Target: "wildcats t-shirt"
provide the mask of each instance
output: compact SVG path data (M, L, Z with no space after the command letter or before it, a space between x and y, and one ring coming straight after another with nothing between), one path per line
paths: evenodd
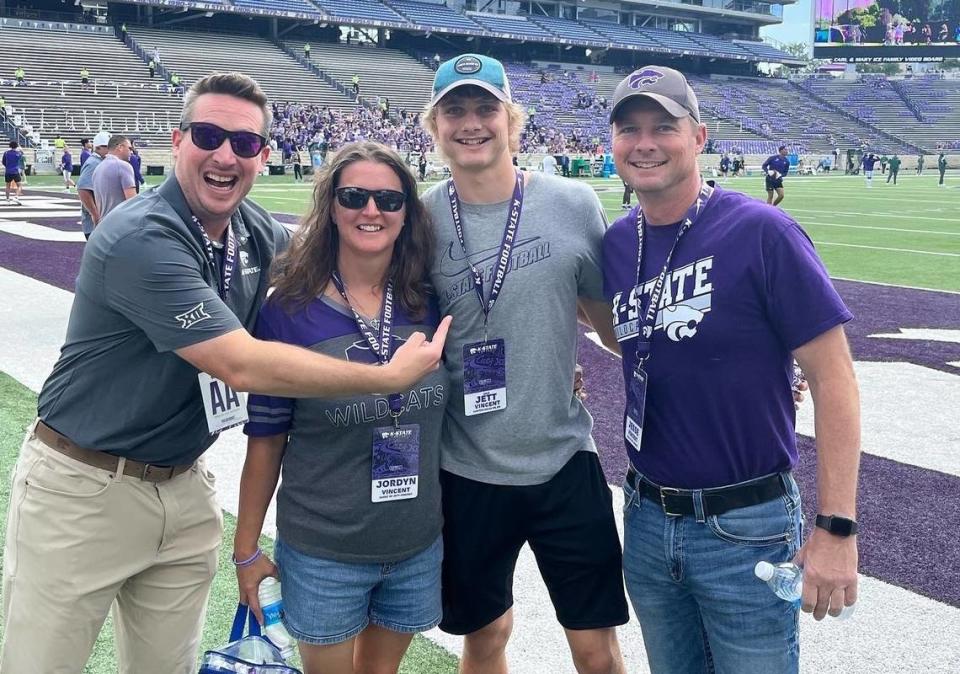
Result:
M837 294L809 238L787 214L744 195L717 188L703 212L677 246L665 284L653 332L651 356L646 365L649 380L640 452L625 442L633 467L656 483L681 488L708 488L731 484L789 469L796 464L795 413L791 388L793 350L853 316ZM624 378L629 381L635 368L637 324L647 310L651 291L677 235L680 224L645 228L642 282L638 286L636 209L613 224L604 237L604 293L613 304L614 323L622 349Z
M378 394L335 399L281 397L252 394L248 398L249 421L243 430L250 436L289 435L282 466L282 481L277 498L277 528L284 542L304 554L351 563L388 563L408 558L427 548L440 534L442 524L439 477L441 427L450 389L450 378L442 366L402 394L403 411L399 424L419 424L418 495L412 499L373 503L371 496L373 436L375 429L392 426L387 395ZM301 310L288 314L278 303L268 301L262 306L254 334L259 338L292 344L350 362L377 363L377 358L360 332L350 310L322 296ZM394 306L392 336L394 351L416 330L431 337L440 319L435 307L420 321L411 320L399 306Z

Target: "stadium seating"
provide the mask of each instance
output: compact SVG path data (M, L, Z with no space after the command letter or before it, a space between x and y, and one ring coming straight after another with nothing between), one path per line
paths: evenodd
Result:
M555 39L553 34L547 30L521 16L489 14L474 12L468 12L468 16L493 34L498 35L511 36L517 39L530 39L542 41L551 41Z
M795 57L764 42L742 41L735 40L733 43L753 54L766 60L774 62L780 62L790 60L795 60Z
M270 14L284 12L290 12L299 14L320 16L318 9L307 0L231 0L232 4L240 8L255 10Z
M901 135L931 152L941 143L949 148L960 149L960 79L943 79L937 76L928 76L891 81L891 85L899 91L918 114L919 122L910 129L903 131Z
M379 22L389 22L403 25L407 24L407 20L401 15L383 3L376 0L312 0L330 16Z
M587 44L595 44L599 42L605 42L606 38L581 22L553 17L537 16L531 16L527 19L552 33L561 40Z
M361 45L319 44L311 43L311 60L328 75L346 87L350 88L353 75L360 75L360 95L373 102L377 96L385 96L389 98L391 110L403 107L413 113L419 112L427 101L432 87L433 71L410 56L400 51ZM284 43L297 53L302 53L302 42L290 40Z
M451 9L444 4L437 4L429 2L417 2L410 0L385 0L385 2L415 26L441 32L445 31L463 33L461 32L481 33L484 29L468 17Z
M695 41L684 32L646 28L640 28L638 31L652 40L660 44L665 48L678 53L701 54L705 55L712 54L715 50L707 48ZM731 44L727 42L720 40L725 46Z
M16 87L5 84L0 90L7 104L13 106L23 122L33 127L41 139L51 141L59 133L75 151L81 137L89 137L101 130L124 133L137 140L141 146L169 146L171 126L175 127L179 119L181 100L158 90L163 80L149 78L146 66L111 32L41 30L7 25L3 30L5 49L16 56L9 64L10 73L3 73L4 78L12 77L12 71L18 64L25 69L27 86ZM90 84L85 88L80 84L79 70L85 66L90 72ZM52 49L52 45L70 45L64 49Z
M164 67L180 75L188 85L195 80L213 71L239 70L256 79L272 101L292 101L336 107L348 107L355 104L348 97L312 73L277 46L261 38L247 35L175 31L133 26L128 31L140 46L149 52L159 46Z
M878 151L892 151L905 152L911 150L907 144L884 136L843 114L840 110L828 103L812 97L803 89L784 80L752 78L701 78L693 77L694 86L697 90L702 109L709 110L713 116L735 121L760 136L812 151L825 152L838 145L845 147L859 147L865 145Z
M917 85L909 80L891 80L879 75L862 77L854 82L830 78L808 78L803 84L805 88L840 108L851 112L860 119L907 142L930 151L934 150L938 143L960 140L960 115L943 114L952 110L956 111L960 102L960 81L925 78ZM924 115L924 110L941 114Z

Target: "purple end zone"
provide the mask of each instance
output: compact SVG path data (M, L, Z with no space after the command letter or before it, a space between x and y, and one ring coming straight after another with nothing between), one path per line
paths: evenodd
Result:
M0 266L72 292L78 271L83 249L83 243L38 241L0 232Z
M960 530L960 480L954 476L897 462L868 454L862 454L858 505L860 572L953 606L960 608L960 566L955 563L960 551L957 534ZM804 497L805 533L809 534L817 513L816 496L816 459L813 439L799 436L800 461L795 474Z
M960 294L917 290L849 281L836 281L835 286L854 315L854 320L847 324L846 330L855 360L866 361L895 361L908 362L960 375L960 369L946 364L960 361L960 344L925 340L870 338L871 334L897 334L901 328L959 329L960 325Z

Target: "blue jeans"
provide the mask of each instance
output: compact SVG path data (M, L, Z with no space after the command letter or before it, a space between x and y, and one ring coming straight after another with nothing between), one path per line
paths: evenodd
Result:
M628 594L639 619L652 674L797 674L799 666L798 607L780 599L754 575L754 566L761 560L778 563L791 560L800 546L802 521L798 486L790 473L782 473L783 496L758 505L736 509L715 517L667 516L659 504L639 495L631 484L624 484L624 572Z

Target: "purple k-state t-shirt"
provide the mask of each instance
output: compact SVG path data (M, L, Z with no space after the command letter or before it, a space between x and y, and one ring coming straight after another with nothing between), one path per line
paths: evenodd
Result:
M717 188L699 217L678 244L663 291L646 368L649 380L640 452L625 442L632 465L656 484L682 488L707 488L732 484L792 468L796 464L795 415L791 389L792 350L853 317L836 292L809 238L787 214L746 196ZM679 230L679 224L646 228L642 283L638 286L636 208L609 227L603 242L604 293L613 304L614 323L623 353L624 378L632 378L636 360L636 320L646 312L651 290Z

